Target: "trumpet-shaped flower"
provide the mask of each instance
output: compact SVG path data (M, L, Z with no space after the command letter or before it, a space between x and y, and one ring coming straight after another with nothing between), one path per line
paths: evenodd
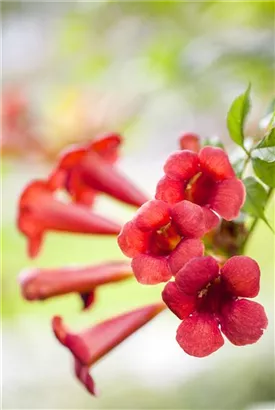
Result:
M118 157L118 150L122 140L121 136L117 134L110 134L83 146L74 146L62 155L56 168L49 178L50 184L55 188L65 188L74 201L89 206L93 204L95 198L98 193L105 193L123 202L136 206L142 205L147 199L144 194L129 181L125 176L120 173L114 165Z
M117 235L120 230L120 226L114 222L89 211L82 206L72 203L64 203L55 198L54 193L49 185L48 181L37 180L29 184L22 193L19 202L18 219L17 221L19 230L28 238L28 252L30 257L35 257L39 252L45 232L50 230L55 231L70 232L86 234L108 234Z
M155 198L173 204L183 200L188 200L201 206L208 210L209 219L213 218L213 211L226 220L231 220L237 217L245 199L245 189L242 181L237 178L226 153L220 148L206 146L197 153L189 150L178 151L170 155L164 166L165 176L158 182Z
M124 313L100 323L90 328L78 333L74 333L68 330L64 324L62 318L57 316L53 318L52 324L53 330L59 342L69 349L73 355L75 367L75 374L80 381L92 395L96 395L96 390L94 381L92 377L89 373L89 369L100 359L117 346L161 312L166 306L162 303L157 303L149 305Z
M214 258L207 256L192 259L179 270L174 282L169 282L165 287L162 295L164 301L173 313L183 320L177 331L177 341L184 351L190 355L198 357L204 357L214 352L224 344L222 333L235 345L240 346L255 343L263 335L263 330L267 327L268 321L263 307L259 304L245 298L254 298L259 292L260 269L257 263L251 258L244 256L234 256L225 263L221 269Z
M116 262L108 262L97 265L86 266L82 267L69 267L42 269L39 268L25 269L19 274L19 282L21 286L21 291L24 298L31 301L36 300L43 300L57 296L64 295L71 293L79 293L82 299L85 309L89 307L94 301L96 288L103 285L123 281L134 276L131 269L130 263L126 261L118 261Z
M209 229L205 222L205 214L203 209L199 206L188 201L182 201L173 206L169 206L166 202L159 200L151 200L144 204L138 211L132 221L125 224L118 238L118 244L125 255L132 258L132 269L138 281L144 284L155 284L168 281L174 273L174 276L184 263L196 256L202 256L204 249L202 242L199 238Z

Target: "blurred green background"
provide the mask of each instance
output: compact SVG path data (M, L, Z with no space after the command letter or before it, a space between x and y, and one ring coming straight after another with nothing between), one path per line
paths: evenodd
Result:
M175 342L175 331L179 321L171 314L165 313L105 358L92 371L101 394L99 399L91 398L73 377L69 354L55 340L49 327L52 314L62 314L67 322L79 328L116 313L159 299L162 286L148 287L139 285L134 281L105 287L98 292L98 302L93 310L80 314L80 302L74 295L41 303L27 303L22 300L16 278L19 271L28 266L55 267L71 264L84 264L123 258L114 239L68 235L49 234L40 256L34 262L27 259L25 241L15 229L16 205L19 193L30 179L47 175L59 151L69 143L87 140L104 131L119 131L126 137L122 156L119 166L151 196L165 157L177 147L177 139L183 131L194 131L205 137L218 135L232 153L231 146L225 124L226 112L233 99L246 88L248 81L252 83L253 110L247 128L247 135L257 134L257 125L274 93L274 2L66 2L2 2L3 40L3 105L23 99L23 121L16 130L3 118L2 215L2 327L3 353L3 409L172 409L217 410L274 409L274 237L264 224L259 223L246 252L259 262L262 272L262 287L259 299L265 306L269 317L269 328L258 344L242 348L234 347L228 343L218 352L205 359L188 358ZM106 198L100 198L95 206L98 211L121 221L127 221L134 211ZM266 212L274 227L274 197Z

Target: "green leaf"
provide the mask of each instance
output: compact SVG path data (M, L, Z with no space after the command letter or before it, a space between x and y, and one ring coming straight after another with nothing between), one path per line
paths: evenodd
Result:
M253 150L252 153L252 157L254 158L258 158L264 161L270 162L274 162L275 158L275 128L272 128L268 134L259 142Z
M275 147L275 128L272 128L270 132L257 144L256 149L272 147Z
M242 94L235 99L232 104L229 110L227 117L227 127L231 138L234 142L244 148L244 127L246 118L250 110L251 105L250 100L250 89L251 87L249 83L247 90Z
M252 161L253 169L257 177L263 182L270 187L275 188L275 160L274 160L270 162L263 160L259 158L252 158Z
M242 211L251 216L255 218L259 218L263 220L267 224L269 228L273 231L272 227L267 220L264 211L268 196L267 192L263 186L253 177L248 177L243 180L243 182L246 188L246 200L243 206Z

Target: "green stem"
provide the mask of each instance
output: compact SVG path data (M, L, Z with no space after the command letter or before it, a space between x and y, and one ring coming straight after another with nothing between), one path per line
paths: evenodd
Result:
M249 231L242 245L242 253L244 252L245 248L246 247L248 242L251 237L253 232L254 232L257 225L260 219L261 218L255 218L252 223ZM266 204L267 204L272 195L273 191L273 188L270 188L267 195Z
M247 154L247 156L244 162L243 168L241 172L239 177L241 178L239 179L242 179L247 166L251 158L250 153L250 152L245 151Z

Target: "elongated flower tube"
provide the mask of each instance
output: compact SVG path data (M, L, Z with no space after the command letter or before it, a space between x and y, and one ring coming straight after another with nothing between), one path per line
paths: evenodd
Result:
M17 221L19 230L28 238L28 252L30 257L35 257L39 252L43 238L44 233L49 230L56 231L79 233L86 234L108 234L117 235L120 231L120 226L116 223L103 217L91 212L79 205L71 203L66 204L56 199L53 192L46 181L38 180L32 182L26 187L21 196L19 202L18 220Z
M89 329L76 333L70 332L64 324L61 317L55 316L52 321L53 330L59 342L68 348L73 353L75 368L75 373L77 377L86 388L92 395L97 395L94 381L89 372L90 367L139 329L151 320L158 314L165 309L164 303L155 303L122 314L97 324Z
M149 199L138 189L123 175L117 171L117 168L105 161L96 154L91 152L85 156L80 166L80 173L81 177L86 184L94 189L105 193L125 203L138 207L144 203Z
M84 205L91 206L98 193L105 193L121 201L131 205L139 207L147 200L144 194L129 181L125 176L118 172L114 164L118 157L118 147L120 146L122 139L118 134L110 134L83 146L74 146L63 154L60 159L57 168L49 177L49 181L52 186L65 188L74 200Z
M84 304L84 308L88 308L94 301L95 293L95 289L99 286L125 280L133 277L130 263L126 261L114 261L95 265L80 267L66 267L50 269L38 269L40 268L24 269L19 275L19 282L21 286L21 291L24 298L31 301L36 300L44 300L53 297L73 293L79 293Z

